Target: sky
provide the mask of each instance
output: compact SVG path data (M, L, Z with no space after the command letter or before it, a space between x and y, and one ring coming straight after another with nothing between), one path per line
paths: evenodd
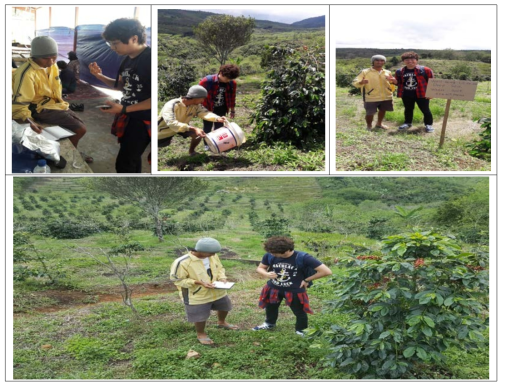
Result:
M332 7L330 19L332 28L336 30L333 34L337 48L397 48L442 49L466 50L475 49L490 50L495 47L496 27L496 6L474 5L416 5L374 6L366 6L352 6Z
M228 6L221 9L215 8L192 7L184 8L190 10L197 10L216 13L226 14L234 16L249 16L261 20L266 20L290 24L299 21L310 18L324 15L329 10L328 6L300 6L296 5L284 6L267 6L263 5L258 7L250 6L243 8L231 6Z

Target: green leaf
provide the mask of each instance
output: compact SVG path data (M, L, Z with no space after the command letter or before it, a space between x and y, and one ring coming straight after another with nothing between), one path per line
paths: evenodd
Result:
M424 316L423 319L428 326L432 328L436 327L434 322L430 317L426 316Z
M403 352L404 357L408 358L412 357L415 353L416 349L416 347L407 347Z
M429 327L425 326L423 326L422 329L422 331L426 336L431 337L432 337L432 331Z
M444 305L447 306L447 307L452 305L454 300L453 301L453 297L449 297L444 300Z
M416 351L417 356L423 360L426 360L428 356L426 352L423 348L417 346Z
M386 332L381 333L379 337L381 339L383 339L388 337L392 334L388 331L384 331Z

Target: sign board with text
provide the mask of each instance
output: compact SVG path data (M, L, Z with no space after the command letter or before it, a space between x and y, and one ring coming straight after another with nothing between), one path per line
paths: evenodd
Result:
M455 80L443 79L429 78L428 85L426 93L426 97L431 98L436 98L452 100L458 100L473 101L477 90L478 82L473 81Z

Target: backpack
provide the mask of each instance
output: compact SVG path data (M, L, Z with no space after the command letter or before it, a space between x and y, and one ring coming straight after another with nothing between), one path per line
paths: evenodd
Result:
M296 256L295 260L297 269L302 272L304 279L305 279L313 275L317 272L315 269L308 266L304 266L303 262L304 256L308 254L305 252L299 251L295 251L296 255ZM272 265L275 256L269 253L267 253L267 259L269 266L269 270ZM313 282L314 281L309 281L308 284L308 288L312 286Z

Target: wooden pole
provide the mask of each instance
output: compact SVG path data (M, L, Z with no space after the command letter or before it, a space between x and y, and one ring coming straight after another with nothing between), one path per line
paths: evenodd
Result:
M49 7L49 29L51 28L52 24L52 9L53 8Z
M442 127L440 140L439 147L440 148L442 148L444 143L445 137L446 126L447 124L450 108L451 102L453 100L449 99L448 98L446 105L445 113Z
M134 10L134 17L135 19L139 19L140 8L139 7L135 7Z
M79 7L75 7L75 19L74 34L73 51L76 52L77 52L77 29L78 23Z

